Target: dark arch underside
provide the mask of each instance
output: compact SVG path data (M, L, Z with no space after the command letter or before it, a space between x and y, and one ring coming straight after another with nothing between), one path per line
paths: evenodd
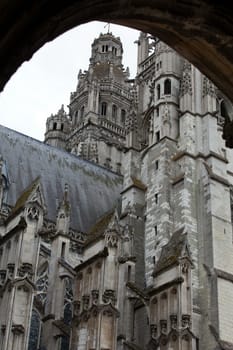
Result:
M0 91L9 78L24 61L30 59L34 52L39 49L42 45L75 26L93 20L100 20L128 26L156 35L183 55L214 81L216 85L232 99L233 93L233 50L232 25L233 12L227 0L132 0L77 0L56 1L42 0L33 1L21 0L1 1L0 6L1 17L0 22L1 33L0 42Z

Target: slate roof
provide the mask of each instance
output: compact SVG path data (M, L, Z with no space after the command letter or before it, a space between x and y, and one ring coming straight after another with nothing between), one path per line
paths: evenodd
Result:
M56 214L56 209L59 203L62 199L65 184L69 184L69 198L71 205L71 227L82 232L87 232L103 214L110 210L114 207L122 189L122 177L104 168L61 150L47 145L41 142L0 125L0 154L5 160L9 176L10 186L7 201L9 205L14 206L18 198L25 189L32 184L35 179L40 176L41 183L47 209L47 218L55 222Z

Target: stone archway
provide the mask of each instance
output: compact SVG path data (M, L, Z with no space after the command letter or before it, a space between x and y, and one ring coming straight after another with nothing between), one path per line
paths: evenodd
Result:
M47 0L30 1L24 0L16 0L12 2L1 1L0 6L1 17L0 22L1 29L0 50L0 91L22 62L31 58L32 54L44 44L74 26L93 20L109 21L114 23L129 26L156 35L183 55L195 65L204 73L227 95L232 99L233 93L233 34L233 12L227 5L227 0L216 1L212 0L93 0L71 0L54 2Z

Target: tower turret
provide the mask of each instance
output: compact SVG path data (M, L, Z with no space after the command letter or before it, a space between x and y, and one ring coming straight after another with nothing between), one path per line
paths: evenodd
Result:
M154 91L155 104L154 105L155 109L154 118L154 130L153 141L156 142L161 138L166 136L176 140L178 133L178 120L179 98L179 91L181 71L181 57L176 52L158 39L155 46L155 68Z
M97 64L104 63L108 62L121 67L122 65L122 58L123 50L121 41L119 37L116 37L112 35L113 34L108 32L104 34L100 34L99 38L95 39L92 45L92 54L90 60L90 64L94 66Z
M140 64L140 63L144 61L149 55L149 38L147 34L142 32L141 32L139 37L137 41L134 43L138 44L138 49L137 62L138 68Z
M55 115L51 115L47 120L46 124L45 143L59 148L64 148L65 150L66 143L66 139L67 135L70 130L70 122L66 113L64 109L64 105L62 105L59 111Z

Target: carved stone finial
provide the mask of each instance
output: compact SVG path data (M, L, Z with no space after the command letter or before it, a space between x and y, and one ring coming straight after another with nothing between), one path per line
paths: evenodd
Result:
M182 321L181 319L182 325L182 327L185 328L189 328L191 325L191 316L188 314L183 314L182 317Z

